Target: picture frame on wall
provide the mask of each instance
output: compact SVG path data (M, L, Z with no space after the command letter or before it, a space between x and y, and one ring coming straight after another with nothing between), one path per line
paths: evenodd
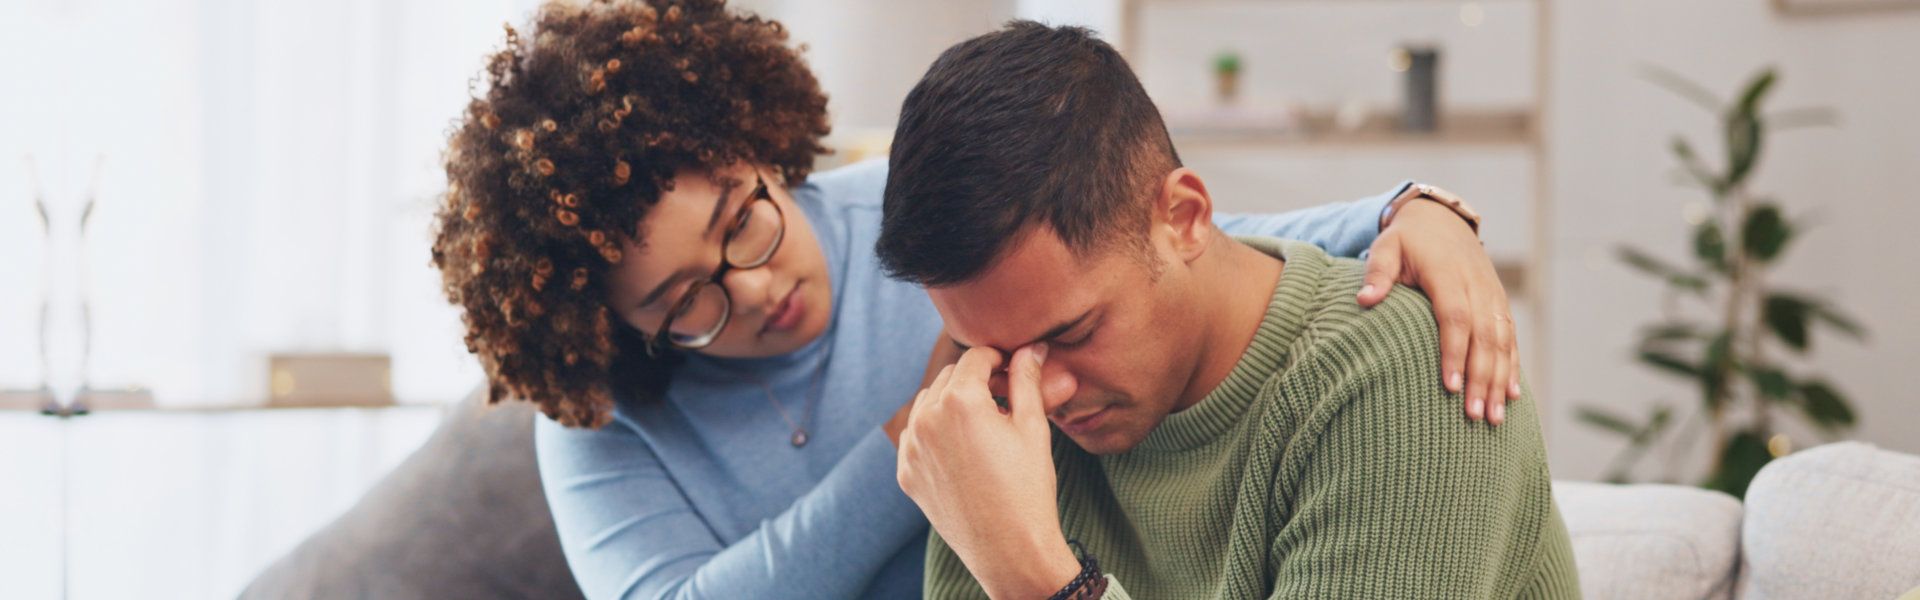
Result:
M1920 9L1920 0L1772 0L1777 12L1789 15L1818 15L1905 9Z

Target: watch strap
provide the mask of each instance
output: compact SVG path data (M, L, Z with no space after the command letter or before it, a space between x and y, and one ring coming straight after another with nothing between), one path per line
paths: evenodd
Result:
M1481 218L1480 213L1458 196L1439 187L1422 183L1411 183L1384 208L1381 218L1382 228L1391 222L1394 215L1411 202L1422 199L1435 201L1447 207L1467 222L1471 229L1478 235Z

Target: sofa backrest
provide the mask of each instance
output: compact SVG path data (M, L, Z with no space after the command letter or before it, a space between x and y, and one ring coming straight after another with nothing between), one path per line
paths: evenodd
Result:
M1821 600L1843 598L1891 599L1920 586L1920 457L1884 450L1863 442L1842 442L1812 448L1769 463L1753 480L1747 492L1742 547L1743 566L1740 596L1744 600Z
M566 599L583 597L564 560L537 471L532 438L535 410L523 401L486 406L476 394L452 409L444 422L424 444L344 514L262 572L241 595L242 600L355 599Z
M1730 599L1738 571L1742 506L1738 500L1726 494L1689 487L1653 484L1623 485L1577 482L1554 482L1554 495L1570 534L1585 600Z

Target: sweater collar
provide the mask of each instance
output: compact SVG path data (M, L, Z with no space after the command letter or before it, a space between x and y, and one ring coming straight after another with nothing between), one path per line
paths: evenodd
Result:
M1235 240L1283 260L1284 267L1266 312L1251 342L1226 378L1194 406L1168 415L1135 449L1156 452L1171 452L1187 450L1209 443L1241 421L1258 396L1259 388L1290 363L1289 351L1306 325L1306 314L1313 301L1328 263L1328 256L1318 248L1303 242L1237 235Z

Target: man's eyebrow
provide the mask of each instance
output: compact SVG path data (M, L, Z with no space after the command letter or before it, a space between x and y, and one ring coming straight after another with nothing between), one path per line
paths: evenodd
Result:
M1094 310L1090 309L1070 321L1064 322L1050 329L1039 337L1020 346L1030 345L1036 343L1050 341L1073 330L1093 315ZM972 349L971 347L963 344L949 337L950 342L963 351ZM1011 350L1001 350L1010 354Z

